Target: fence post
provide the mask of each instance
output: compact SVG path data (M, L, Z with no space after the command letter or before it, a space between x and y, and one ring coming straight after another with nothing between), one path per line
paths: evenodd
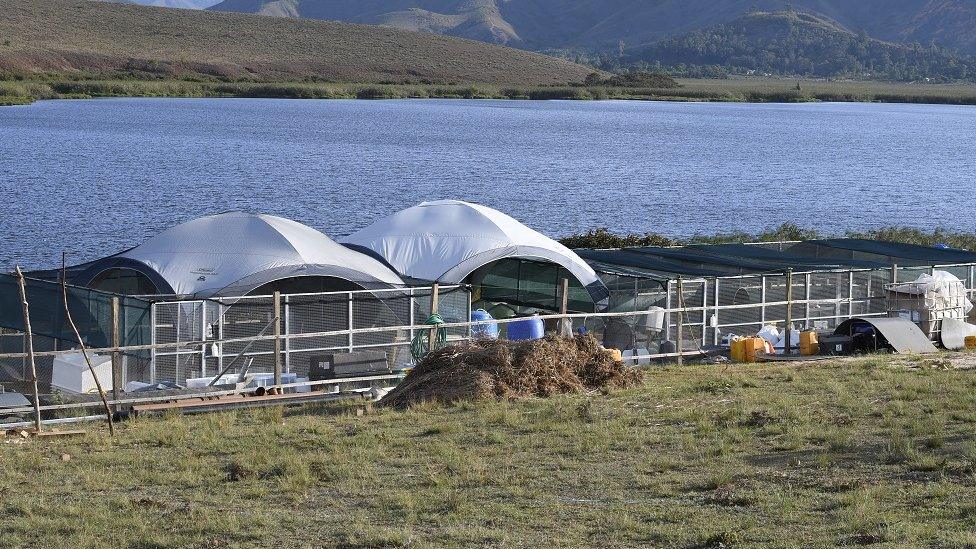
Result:
M290 301L289 296L287 293L284 297L284 301L283 305L284 309L284 333L286 337L284 343L284 370L287 374L291 372L291 366L290 362L291 356L291 348L289 334L290 336Z
M348 352L352 353L354 350L354 339L353 330L355 325L354 320L354 296L353 292L348 292L347 297L347 306L348 328L349 331L347 345L348 343Z
M665 327L664 340L670 340L671 336L671 319L672 321L671 310L673 305L672 300L672 281L668 280L666 287L665 306L666 311L665 316ZM636 298L635 300L635 312L636 310Z
M678 277L677 282L677 291L679 311L678 312L677 337L676 352L677 350L677 363L679 367L683 366L683 334L684 314L683 281L681 277Z
M804 321L807 328L813 328L813 324L811 318L811 304L810 302L812 294L812 277L811 273L806 273L805 276L805 317Z
M568 315L568 302L569 282L568 278L563 278L561 281L561 292L560 315ZM571 320L566 318L560 318L556 324L556 335L572 337L573 329Z
M157 307L158 303L154 302L150 304L150 342L152 346L150 350L150 363L149 367L150 371L150 383L155 384L157 379L156 356L157 332Z
M273 296L274 302L274 383L276 387L282 384L282 373L281 352L282 348L281 341L281 296L280 291L275 291Z
M848 275L848 305L847 318L853 318L854 293L854 272L849 270Z
M86 348L86 345L72 317L68 300L66 266L66 252L62 252L61 285L65 318L70 326L78 342L80 350L91 374L97 391L101 399L107 419L110 435L114 437L114 422L112 410L108 403L105 392Z
M200 301L199 305L200 309L200 336L199 340L205 342L201 345L200 354L201 377L207 377L207 346L206 342L208 338L207 335L207 318L206 301Z
M118 400L120 396L119 389L123 382L122 377L122 357L121 353L118 349L121 345L120 322L120 302L118 297L112 297L112 345L115 349L112 354L112 365L113 399Z
M791 342L792 332L793 281L793 268L788 268L786 277L787 287L787 292L786 296L787 306L785 324L785 332L784 355L788 355L792 354L792 346Z
M35 420L35 430L39 433L42 427L39 403L39 393L37 373L33 347L32 332L30 323L29 306L26 293L26 282L23 274L18 264L16 268L16 273L18 278L24 323L26 343L26 352L31 374L31 380L33 387L33 401Z
M439 285L436 281L432 287L431 297L430 316L432 316L438 313L439 291ZM435 348L437 329L437 325L432 325L428 334L428 348L429 352L433 352Z
M223 345L224 335L224 320L225 311L223 301L218 301L218 341L217 345L218 353L218 371L222 371L224 367L224 349Z
M719 345L720 341L719 315L720 307L720 287L719 289L720 280L717 276L714 280L714 304L715 326L713 329L713 345Z
M761 278L761 320L761 325L765 327L766 319L766 313L767 291L767 278L764 274Z
M568 301L569 281L566 277L561 280L561 296L560 315L566 315L568 310Z
M898 283L898 266L899 265L895 264L892 267L891 280L892 284Z

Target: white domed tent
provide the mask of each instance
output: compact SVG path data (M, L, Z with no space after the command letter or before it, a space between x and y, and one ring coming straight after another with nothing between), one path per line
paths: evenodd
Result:
M322 291L378 288L403 285L403 280L377 260L339 245L321 232L294 221L275 216L230 212L197 219L175 226L124 252L74 268L73 283L93 288L132 294L171 294L199 298L241 296L251 293L270 293L280 285L300 291Z
M404 277L450 284L466 282L479 270L506 259L519 259L562 267L585 291L592 303L598 304L607 297L608 291L592 268L571 250L503 213L484 206L456 200L445 200L424 203L401 211L379 221L340 241L351 248L369 254L381 260ZM551 284L558 285L558 275L554 269ZM513 280L525 277L509 274L508 278Z

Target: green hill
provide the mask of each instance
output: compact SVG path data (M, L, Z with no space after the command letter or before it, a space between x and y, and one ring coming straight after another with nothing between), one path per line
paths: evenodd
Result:
M712 74L724 71L829 77L833 76L901 80L941 79L962 80L976 78L976 60L936 47L909 46L872 39L863 33L854 34L830 19L809 14L793 12L757 12L739 18L731 22L666 40L633 52L622 60L625 64L646 63L673 71Z
M593 69L550 57L505 47L425 33L325 21L309 21L229 13L170 9L78 0L3 0L0 4L0 77L68 76L82 78L150 78L267 81L311 81L377 83L473 83L529 85L581 82Z

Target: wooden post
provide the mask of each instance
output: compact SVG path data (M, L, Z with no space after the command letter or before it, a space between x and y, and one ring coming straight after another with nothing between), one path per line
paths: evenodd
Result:
M116 349L112 354L113 399L117 401L120 397L120 388L123 382L122 369L122 353L117 349L121 347L120 320L120 301L118 297L112 297L112 346Z
M565 316L568 312L568 303L569 281L566 277L561 280L561 299L560 314Z
M73 320L70 310L67 294L66 271L66 253L62 252L62 265L61 282L64 308L66 319L69 323L77 339L84 358L92 375L97 390L102 401L103 407L107 417L110 435L114 437L114 423L112 410L108 404L106 394L103 388L89 356L84 342L76 325Z
M19 266L16 266L16 273L18 278L25 332L25 343L27 358L29 363L33 388L33 402L35 421L35 428L36 432L40 433L42 426L39 405L39 393L37 373L32 340L32 332L29 313L29 306L26 293L26 282L23 274Z
M676 349L677 353L677 363L679 367L684 365L683 363L684 311L683 280L679 276L677 280L678 302L679 310L678 314L677 335Z
M891 279L892 284L894 284L898 283L898 270L899 268L897 264L892 265L892 281Z
M281 385L282 381L282 371L281 352L282 348L281 341L281 296L280 291L274 291L274 301L274 382L275 386Z
M785 335L784 352L784 356L792 355L792 345L791 341L792 333L793 279L793 269L789 268L786 275L787 287L786 297L787 305L784 334Z
M439 285L436 281L432 287L431 303L430 310L430 317L438 313L439 291ZM428 339L428 352L432 352L435 350L436 336L438 328L436 324L429 330Z
M560 315L568 315L569 287L569 281L567 278L563 278L560 285L561 289ZM556 331L557 335L565 337L573 337L573 332L572 321L567 318L560 318L556 324Z

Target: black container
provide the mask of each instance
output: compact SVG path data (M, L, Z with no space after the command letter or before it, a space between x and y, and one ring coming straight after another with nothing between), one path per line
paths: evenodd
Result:
M389 374L390 370L386 353L382 351L362 351L349 353L338 353L312 356L310 361L309 376L310 381L318 381L357 377L362 377Z
M854 350L852 337L844 335L828 335L819 337L819 347L821 356L848 356L853 354Z

